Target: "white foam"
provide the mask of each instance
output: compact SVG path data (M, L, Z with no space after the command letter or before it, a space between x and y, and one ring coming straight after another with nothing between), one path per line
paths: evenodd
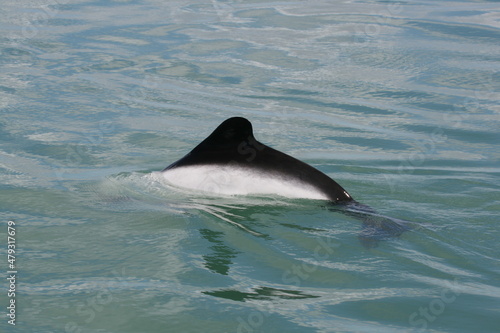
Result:
M163 177L170 183L175 186L210 193L222 195L277 195L292 198L301 198L327 200L326 196L312 186L286 177L281 178L251 169L240 168L233 166L204 165L202 166L192 166L176 168L162 172Z

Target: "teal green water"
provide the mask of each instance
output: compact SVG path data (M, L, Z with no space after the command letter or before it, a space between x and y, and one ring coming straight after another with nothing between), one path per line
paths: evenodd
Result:
M498 3L490 1L216 1L4 1L0 18L0 187L1 227L0 270L8 278L7 221L16 223L16 298L7 295L11 284L5 278L0 285L1 332L497 332L500 326L499 167L499 78L500 32ZM327 207L324 202L273 197L215 197L171 189L155 173L184 155L226 118L242 115L252 121L257 139L313 165L339 182L353 197L385 215L412 222L415 229L366 249L358 240L360 221ZM7 307L12 298L16 301L16 326L8 324Z

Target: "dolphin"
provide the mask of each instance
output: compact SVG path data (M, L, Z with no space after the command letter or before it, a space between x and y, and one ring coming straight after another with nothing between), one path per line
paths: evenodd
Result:
M320 171L297 159L263 144L256 140L253 134L252 125L247 119L240 117L234 117L226 120L221 124L203 141L184 157L165 168L162 172L163 176L172 184L197 190L204 190L221 194L274 194L296 198L321 199L328 200L335 203L353 201L351 195L335 181Z
M388 236L398 236L407 229L401 221L381 216L368 206L358 203L344 188L331 178L317 169L295 158L261 143L255 139L251 122L242 117L232 117L223 122L204 140L185 156L163 169L161 173L165 179L173 185L194 190L224 195L278 195L291 198L326 200L333 204L340 205L347 208L344 213L362 220L365 228L360 238L365 238L371 242L374 234L378 238L384 238Z

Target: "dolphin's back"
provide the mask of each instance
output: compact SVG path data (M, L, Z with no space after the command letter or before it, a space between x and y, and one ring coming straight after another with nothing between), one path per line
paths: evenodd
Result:
M275 180L285 184L289 183L297 188L303 187L307 189L307 193L318 191L313 198L323 198L335 202L348 202L354 199L335 181L320 171L305 163L286 154L260 143L254 138L251 123L244 118L234 117L225 121L209 136L184 157L165 168L163 172L167 179L175 181L181 174L177 172L186 167L191 171L203 169L205 173L228 172L236 169L243 177L252 178L245 181L252 182L253 191L259 191L257 182L262 181L262 187L267 187ZM205 174L202 178L215 178ZM261 193L267 193L271 190L267 189ZM296 197L300 197L300 193L295 193ZM232 186L229 183L224 185ZM239 181L235 179L233 183Z

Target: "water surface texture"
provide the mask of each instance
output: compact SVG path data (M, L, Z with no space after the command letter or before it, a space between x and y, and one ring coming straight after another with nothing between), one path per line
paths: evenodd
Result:
M2 0L0 18L0 239L2 332L413 332L497 332L500 325L499 167L500 11L497 1L239 1L221 0L145 1L61 0L20 1ZM253 123L257 140L303 160L332 177L355 198L387 216L411 222L413 229L370 249L358 241L361 221L320 201L272 197L218 197L172 188L155 173L185 155L227 117L244 116ZM8 296L8 221L15 222L15 296ZM15 299L15 326L8 324L7 307ZM217 184L222 179L207 179L207 184Z

